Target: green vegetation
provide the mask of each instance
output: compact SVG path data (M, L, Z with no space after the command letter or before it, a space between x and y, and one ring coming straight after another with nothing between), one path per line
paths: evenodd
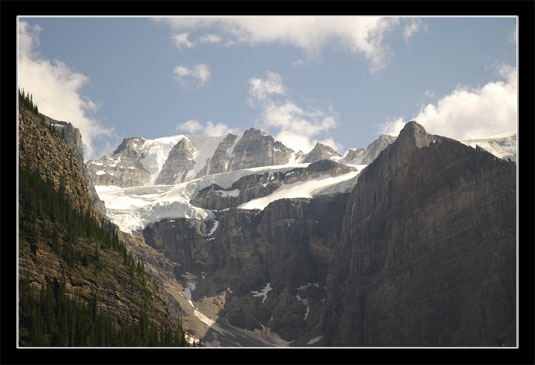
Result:
M19 311L20 325L24 330L20 337L20 346L50 347L62 346L85 347L121 347L134 346L138 347L153 346L187 346L182 328L179 320L175 331L168 325L163 324L158 328L150 324L145 310L141 312L139 320L135 323L127 323L117 326L111 316L100 311L97 304L98 300L95 293L87 303L69 297L65 290L65 283L55 279L49 282L36 294L27 280L21 280L19 288L20 313Z
M61 133L50 123L47 123L44 116L39 112L37 104L34 103L33 97L29 92L25 93L24 90L18 90L19 103L19 107L26 109L32 112L40 118L41 124L49 129L53 136L63 136L63 129Z
M29 92L25 93L23 89L21 92L20 88L18 91L19 103L20 106L29 110L33 112L38 115L39 115L39 113L37 105L33 102L33 98L31 94Z
M37 272L41 271L40 265L45 264L40 257L48 257L60 263L60 271L57 278L46 278L46 283L40 290L29 282L33 281L28 272L20 273L19 292L19 322L20 346L187 346L180 320L172 324L168 318L149 318L152 301L157 294L141 261L135 259L113 229L105 224L100 224L90 210L83 211L74 207L67 194L65 179L61 179L57 189L50 179L42 177L38 171L19 165L19 254L34 265ZM110 313L103 309L98 290L87 300L66 290L65 278L74 275L92 275L99 282L99 278L108 278L124 287L138 299L130 304L132 320L127 316L122 319L118 313ZM31 95L19 92L19 100L22 107L38 114L37 106L33 103ZM42 127L49 128L41 114ZM45 256L38 254L41 249L46 251Z

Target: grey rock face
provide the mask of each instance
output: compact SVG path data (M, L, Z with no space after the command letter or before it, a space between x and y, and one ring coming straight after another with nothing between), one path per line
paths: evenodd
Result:
M330 147L320 143L316 143L315 147L306 155L303 161L305 163L310 163L315 162L321 160L328 159L335 156L339 157L341 155L337 151Z
M229 168L232 157L229 153L229 150L234 144L236 142L237 136L233 134L228 134L222 142L221 141L209 162L209 168L200 176L204 176L208 174L214 174L218 173L227 172Z
M293 150L288 148L268 134L255 128L252 128L244 132L243 136L236 144L233 151L234 156L229 171L234 171L246 168L277 165L288 163Z
M335 257L331 263L327 287L328 296L323 327L327 345L372 346L515 346L515 165L499 159L480 149L475 150L451 139L430 135L417 123L412 122L407 124L396 141L382 152L362 173L346 204L341 240L335 247Z
M187 272L204 273L191 297L201 307L205 297L222 299L211 307L215 323L202 339L229 346L234 344L220 329L230 332L238 328L256 330L268 327L279 335L284 343L292 345L357 346L514 346L516 338L515 314L515 164L500 159L479 148L473 149L451 139L427 134L421 125L408 123L395 142L387 147L362 173L351 193L323 196L313 199L284 199L272 203L262 211L232 209L216 213L216 221L166 220L148 226L143 233L147 243L177 263L177 280ZM252 175L241 181L245 186L257 186L262 177ZM308 171L324 169L334 161L321 162ZM211 191L222 191L215 185Z
M356 163L361 161L357 159L366 151L362 148L357 148L359 149L350 149L344 157L344 158L340 160L341 163L348 164L358 164Z
M52 124L63 136L68 146L70 147L74 154L78 163L78 166L87 183L87 188L89 196L97 212L103 217L105 213L105 207L104 202L100 200L94 186L90 181L88 171L84 162L82 138L81 134L78 128L76 128L70 123L55 120L44 115L46 121Z
M337 163L331 160L322 160L311 164L306 168L296 168L286 172L281 172L258 174L253 174L243 177L234 183L229 189L224 189L215 184L208 187L200 191L196 197L191 200L191 204L207 209L221 210L232 207L236 207L248 201L269 195L279 188L283 184L291 184L328 174L333 177L348 173L356 170L356 168Z
M217 293L225 293L225 300L218 304L216 325L230 332L236 327L251 330L269 327L285 341L297 341L306 344L320 323L325 294L324 288L328 265L333 255L333 243L340 239L341 223L347 194L310 199L283 199L270 204L264 211L231 209L217 214L217 228L213 231L214 224L210 221L204 222L187 219L165 220L149 225L143 232L146 242L178 265L177 279L182 279L183 273L204 273L192 293L192 299L202 305L204 297L215 297ZM208 342L216 338L224 345L232 345L229 339L218 335L216 330L209 330L202 341Z
M155 181L155 184L172 184L186 181L186 177L189 172L194 169L195 165L194 157L195 149L191 142L187 138L183 138L172 149L160 173Z
M114 185L122 187L130 187L144 185L149 183L151 178L150 174L139 161L141 157L140 148L143 144L145 140L140 137L125 138L116 150L111 157L104 156L98 160L88 162L87 167L89 179L93 185Z
M371 143L366 149L364 153L360 156L361 158L358 164L366 165L371 163L387 146L395 141L396 137L385 135L381 135L378 139Z

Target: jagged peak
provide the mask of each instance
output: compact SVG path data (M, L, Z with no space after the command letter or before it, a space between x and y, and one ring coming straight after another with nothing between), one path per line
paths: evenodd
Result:
M405 125L401 131L396 141L407 141L409 144L414 145L419 148L425 147L429 145L435 137L427 133L424 127L415 121L408 121Z
M129 137L125 138L124 137L121 143L113 153L113 155L119 154L120 153L125 150L130 149L134 146L134 143L144 143L145 141L146 140L142 137L136 136L132 137Z
M314 151L325 151L340 156L340 154L333 148L327 145L317 142L313 149L308 153L310 153Z
M257 135L273 137L268 133L267 132L257 128L251 127L244 132L243 136L253 136Z

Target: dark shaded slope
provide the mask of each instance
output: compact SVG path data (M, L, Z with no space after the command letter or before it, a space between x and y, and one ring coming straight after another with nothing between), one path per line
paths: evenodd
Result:
M328 345L367 346L515 346L515 264L516 213L515 164L504 161L480 149L475 150L451 139L430 135L417 123L409 122L396 141L388 147L362 173L347 202L342 231L342 240L337 246L328 281L328 299L323 326Z

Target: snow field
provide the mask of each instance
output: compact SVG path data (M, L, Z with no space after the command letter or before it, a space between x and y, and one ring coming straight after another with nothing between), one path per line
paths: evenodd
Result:
M242 209L263 209L272 202L280 199L297 198L310 198L327 188L353 178L359 174L361 170L357 170L340 176L332 177L328 174L322 175L316 179L311 179L304 181L300 181L293 184L283 184L270 195L246 202L238 207Z

